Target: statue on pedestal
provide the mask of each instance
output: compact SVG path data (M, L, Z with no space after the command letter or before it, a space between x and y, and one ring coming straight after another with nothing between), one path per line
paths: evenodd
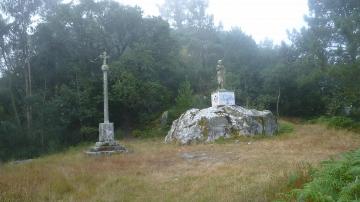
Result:
M184 145L187 144L202 142L213 142L220 138L237 138L242 135L244 136L267 135L275 135L278 128L276 117L268 110L262 111L258 111L254 109L247 109L236 105L235 100L235 91L224 89L225 79L225 68L221 60L218 60L216 68L218 87L215 91L211 93L211 107L203 109L198 109L192 108L181 114L179 118L174 121L165 139L165 143L176 142ZM229 82L227 87L230 88L232 82Z
M222 62L222 60L218 60L217 66L216 67L217 77L218 87L216 91L211 94L211 98L212 106L214 107L218 106L231 105L235 105L235 96L234 91L231 91L227 90L224 88L225 84L225 68Z

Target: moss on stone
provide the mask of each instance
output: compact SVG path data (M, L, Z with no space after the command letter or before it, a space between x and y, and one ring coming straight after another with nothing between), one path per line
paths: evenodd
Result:
M206 118L202 118L202 119L198 121L198 125L200 126L204 139L206 139L208 137L209 131L208 120L207 122Z

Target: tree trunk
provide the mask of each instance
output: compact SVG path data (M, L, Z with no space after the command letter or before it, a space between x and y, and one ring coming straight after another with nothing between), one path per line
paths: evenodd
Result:
M78 73L76 70L75 75L75 83L76 87L77 101L77 102L80 107L80 89L79 82Z
M26 103L25 101L26 108L25 106L26 113L25 111L26 115L26 118L27 132L29 135L31 125L30 120L31 122L30 117L30 107L28 102L29 94L29 80L28 75L29 77L27 70L28 72L28 68L26 66L27 62L25 62L24 71L25 88L25 95Z
M12 91L12 79L10 74L9 77L9 91L11 100L11 104L15 118L16 123L19 128L21 125L20 119L18 113L18 111L16 105L15 97Z
M32 110L31 103L28 102L32 95L32 89L31 74L30 55L30 46L29 37L26 32L25 34L26 38L26 44L24 52L25 56L24 55L25 61L24 71L25 83L25 90L27 100L28 98L26 105L26 110L27 128L29 134L30 132L30 131L32 123Z
M279 86L278 91L278 93L276 107L277 117L279 117L279 103L281 94L281 90Z
M32 96L32 81L31 72L31 68L29 60L28 59L28 64L27 65L28 71L29 85L29 96Z
M245 100L246 103L245 104L246 108L249 108L250 99L249 96L247 83L245 80L244 85L244 92L246 92L246 102Z
M45 106L47 89L47 81L45 77L44 82L44 90L42 103L44 107ZM41 133L41 144L43 148L45 144L44 138L45 140L44 135L44 130L42 126ZM42 111L41 115L42 125L45 126L46 124L44 122L44 111Z
M30 60L28 57L27 61L27 65L28 81L28 98L31 98L32 96L32 87L31 70ZM28 121L29 121L28 123L29 127L27 128L31 129L32 121L32 108L31 103L28 103L28 111L29 115L28 113L29 118Z

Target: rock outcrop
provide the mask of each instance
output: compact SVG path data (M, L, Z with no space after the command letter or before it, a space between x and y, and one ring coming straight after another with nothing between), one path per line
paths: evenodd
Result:
M277 130L277 120L270 111L259 111L251 109L247 109L239 106L234 105L232 106L228 106L212 107L200 110L198 109L191 109L182 114L178 119L173 122L170 130L165 138L165 143L176 142L183 144L188 144L196 142L212 142L221 137L228 138L232 136L238 136L243 135L247 136L260 135L274 135Z

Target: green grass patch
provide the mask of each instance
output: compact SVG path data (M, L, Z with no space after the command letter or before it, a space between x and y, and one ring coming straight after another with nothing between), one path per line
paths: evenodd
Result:
M165 137L167 133L167 130L159 127L155 127L153 128L149 128L141 129L136 129L132 131L132 136L138 138L150 138L161 137Z
M342 129L350 130L356 132L360 132L360 122L353 119L349 117L337 116L331 116L333 117L325 116L321 116L321 117L314 119L309 120L308 122L311 123L319 123L327 125L329 128Z
M220 137L214 141L216 142L214 143L221 144L229 143L229 142L234 140L234 138L228 138ZM230 140L231 139L233 140Z
M277 135L286 134L290 134L294 132L294 125L292 123L283 121L281 121L279 122L279 126L278 130Z

